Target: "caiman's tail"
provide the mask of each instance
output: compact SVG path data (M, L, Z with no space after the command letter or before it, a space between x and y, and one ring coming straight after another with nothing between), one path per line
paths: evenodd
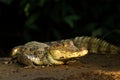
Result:
M97 38L89 37L81 36L83 37L77 37L73 40L75 45L79 48L80 48L84 47L88 49L89 53L95 53L108 54L120 54L120 48L107 42Z

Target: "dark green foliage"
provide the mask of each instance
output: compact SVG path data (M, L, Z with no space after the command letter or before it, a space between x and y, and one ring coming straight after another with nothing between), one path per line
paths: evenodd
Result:
M91 0L93 1L87 0L42 0L0 0L0 3L5 4L5 7L10 7L10 9L8 9L8 12L9 16L17 17L18 18L13 18L12 22L17 21L18 21L17 26L10 23L9 22L9 26L15 26L18 28L17 32L14 32L14 34L19 34L21 35L16 37L23 42L26 42L32 40L43 41L47 41L60 39L65 38L70 38L72 37L85 35L89 36L93 36L103 38L111 42L120 43L120 3L115 0ZM11 27L10 29L14 31L17 30L16 29ZM9 12L12 12L10 15ZM9 21L5 23L7 24Z
M10 5L11 4L13 0L0 0L0 2Z

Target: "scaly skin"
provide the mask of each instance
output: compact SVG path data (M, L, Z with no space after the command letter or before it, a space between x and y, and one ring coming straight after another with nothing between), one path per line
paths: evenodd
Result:
M81 36L83 37L78 37L74 38L73 42L75 43L73 44L79 48L82 47L86 47L84 48L88 49L89 53L94 53L107 54L120 54L120 48L105 41L97 38L91 37L87 37Z
M87 54L88 50L87 50L83 48L79 49L76 47L74 45L72 40L64 40L66 41L56 42L52 42L48 45L44 43L37 42L33 41L35 42L29 42L24 45L23 45L13 48L12 53L12 57L20 63L21 63L28 66L34 66L34 64L37 65L58 65L63 64L68 60L72 58L79 57L83 56Z
M108 42L95 38L90 37L86 37L82 36L84 37L77 37L73 39L70 39L58 41L43 43L34 41L26 43L27 44L23 45L13 48L12 53L12 57L20 63L30 66L30 65L34 66L34 64L37 65L56 65L65 64L66 62L67 61L71 59L72 58L80 57L84 56L89 53L93 53L110 54L116 54L120 53L120 48L111 44L108 43Z
M34 64L39 65L48 64L45 58L46 58L47 54L46 56L46 52L49 47L49 45L42 43L34 41L30 42L29 42L24 45L18 46L14 48L13 47L12 54L13 55L11 55L13 59L13 60L17 60L18 62L23 64L26 65L31 66L29 65L34 66Z

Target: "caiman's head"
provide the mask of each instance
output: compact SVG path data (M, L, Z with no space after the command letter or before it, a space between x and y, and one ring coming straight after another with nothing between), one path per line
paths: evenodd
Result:
M68 39L69 40L64 40L60 42L57 42L52 45L51 46L49 52L54 59L59 60L65 60L77 57L80 57L86 55L88 52L88 50L84 48L82 48L78 49L74 44L73 41Z

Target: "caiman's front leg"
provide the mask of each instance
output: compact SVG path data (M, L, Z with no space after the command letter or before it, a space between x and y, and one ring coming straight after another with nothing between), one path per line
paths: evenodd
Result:
M26 56L24 55L26 54L21 54L17 57L17 61L20 63L25 65L24 69L25 68L32 68L30 67L35 68L36 68L36 67L30 59Z
M59 60L61 59L56 59L55 55L53 56L50 54L48 54L47 58L50 66L51 65L53 64L56 65L64 64L64 62L62 61Z

